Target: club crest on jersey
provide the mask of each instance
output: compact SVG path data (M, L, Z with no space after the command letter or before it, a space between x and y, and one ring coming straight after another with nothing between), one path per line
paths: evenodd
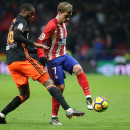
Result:
M41 40L43 40L45 37L45 35L46 34L42 33L39 38Z
M20 23L17 28L19 28L21 31L23 29L23 25L24 24Z

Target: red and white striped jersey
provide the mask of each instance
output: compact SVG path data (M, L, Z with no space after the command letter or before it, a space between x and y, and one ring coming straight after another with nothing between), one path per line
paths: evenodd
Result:
M37 42L41 44L42 44L46 41L47 44L46 45L50 47L50 49L45 51L46 55L47 60L51 60L55 58L66 54L67 53L66 48L66 38L67 36L66 23L63 23L63 25L60 25L56 18L55 18L50 21L48 23L45 27L38 39ZM37 48L37 53L39 58L42 57L44 57L44 53L43 49Z

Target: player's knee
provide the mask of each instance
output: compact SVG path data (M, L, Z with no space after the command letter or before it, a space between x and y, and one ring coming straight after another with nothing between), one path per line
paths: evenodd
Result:
M31 94L27 94L23 96L25 102L28 98L29 100L30 95Z
M83 70L81 66L80 65L76 65L73 67L73 71L75 74L79 74L83 72Z
M60 93L63 93L65 86L63 83L62 85L55 86L62 92Z
M61 87L60 90L62 94L64 90L64 87Z
M30 96L30 94L23 94L25 95L20 94L18 95L21 100L21 103L25 102Z
M47 81L42 84L46 87L47 87L54 84L52 79L48 79Z

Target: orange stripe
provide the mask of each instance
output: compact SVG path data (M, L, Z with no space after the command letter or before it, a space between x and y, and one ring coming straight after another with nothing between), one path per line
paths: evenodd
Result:
M47 72L43 72L39 67L32 59L31 57L29 58L28 59L28 60L34 67L41 75L45 74Z
M13 21L14 24L16 22L16 18L14 18Z
M25 44L22 43L22 46L24 49L25 54L27 59L30 58L29 53L28 55L28 51L25 47Z
M21 101L22 104L24 101L24 97L20 95L17 95L20 97Z
M22 48L23 46L26 57L28 60L35 68L41 75L43 72L40 68L38 68L37 64L34 62L33 61L31 57L29 56L28 51L25 47L25 45L26 44L22 43ZM41 71L41 72L40 73L40 71Z
M53 87L57 87L54 85L49 85L49 86L45 88L48 90L48 88Z
M27 59L30 57L28 53L28 51L25 47L25 45L26 44L22 43L22 46L24 49L25 54Z
M37 65L32 59L29 55L28 52L29 51L25 48L25 44L23 44L23 46L26 57L28 60L34 67L42 76L42 72L44 75L44 73Z
M28 51L25 47L25 45L26 44L22 43L22 46L24 49L25 54L27 59L34 67L41 75L45 74L47 72L43 72L38 66L32 59L29 55Z

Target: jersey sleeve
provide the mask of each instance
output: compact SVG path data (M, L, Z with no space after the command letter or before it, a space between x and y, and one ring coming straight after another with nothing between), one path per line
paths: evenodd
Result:
M27 24L26 20L22 19L20 20L18 20L15 25L14 27L14 31L16 29L22 32L25 32L27 29Z
M27 21L23 19L20 19L16 21L13 28L15 29L13 29L14 31L14 39L19 42L22 42L29 45L33 45L33 42L29 40L22 35L26 30L27 32Z
M55 28L55 26L50 23L52 22L49 22L45 27L38 39L37 42L37 43L42 44L49 38L53 35ZM45 50L38 48L37 49L37 54L39 58L41 57L45 57L45 53L44 55Z

